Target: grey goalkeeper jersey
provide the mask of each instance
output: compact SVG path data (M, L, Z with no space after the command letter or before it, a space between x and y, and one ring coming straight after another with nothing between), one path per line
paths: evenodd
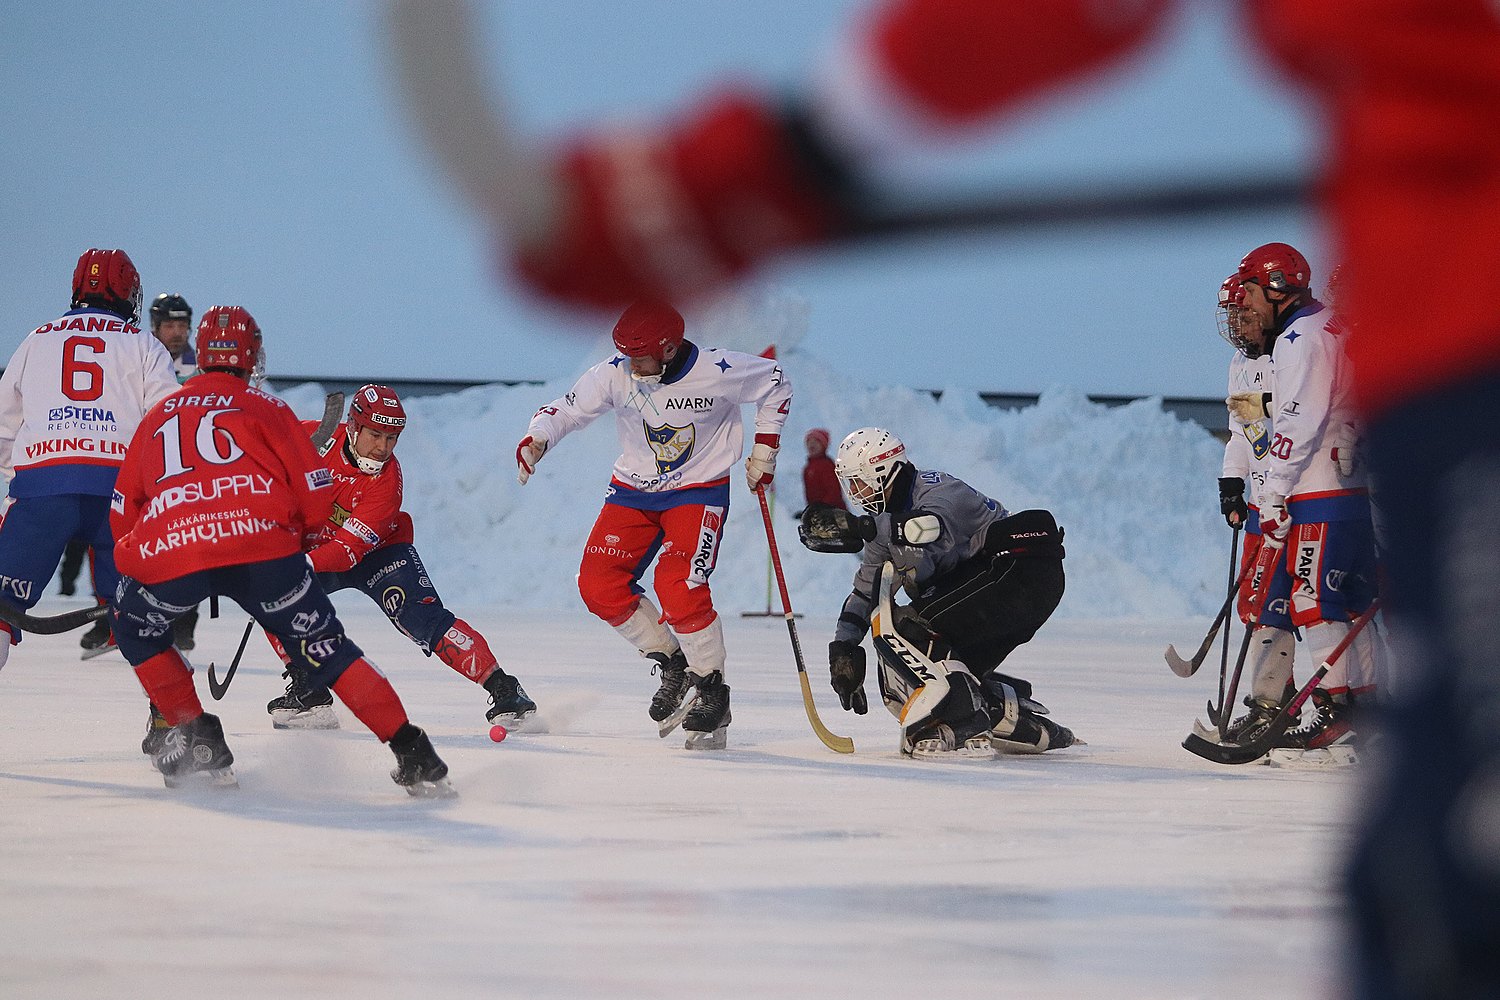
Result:
M920 510L937 515L941 522L941 535L934 543L921 547L892 543L891 514L876 515L876 537L864 545L861 565L855 575L852 594L845 600L835 632L835 639L858 643L867 632L882 568L886 560L895 563L898 584L910 595L918 595L927 583L951 570L980 551L990 525L1010 514L1000 503L983 495L958 478L939 471L916 471L912 480L910 510Z

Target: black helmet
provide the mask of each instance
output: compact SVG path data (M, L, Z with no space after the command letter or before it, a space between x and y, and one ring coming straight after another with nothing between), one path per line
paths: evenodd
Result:
M172 293L162 293L153 300L149 312L153 330L165 319L182 319L191 323L193 312L187 301L182 296Z

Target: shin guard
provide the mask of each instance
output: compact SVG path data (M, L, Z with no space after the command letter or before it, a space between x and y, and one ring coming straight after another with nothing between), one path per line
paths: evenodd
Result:
M351 664L332 685L332 690L356 717L383 742L387 742L408 720L404 707L390 683L379 670L364 657L360 657Z
M475 683L481 683L497 668L498 664L485 639L479 632L462 619L455 619L453 624L438 640L433 652L442 662Z
M169 648L133 668L149 700L155 705L168 724L175 726L195 718L204 713L194 686L191 672L181 654L175 648Z
M696 631L686 633L678 632L678 639L687 662L689 674L699 678L706 678L715 672L724 673L726 658L721 617L716 615L708 625Z

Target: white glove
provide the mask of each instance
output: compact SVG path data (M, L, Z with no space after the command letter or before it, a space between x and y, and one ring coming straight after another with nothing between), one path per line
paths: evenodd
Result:
M1267 495L1260 508L1260 526L1265 544L1277 547L1284 545L1288 535L1291 522L1287 511L1285 497L1278 494Z
M756 440L746 461L745 466L748 487L753 492L761 489L772 482L779 448L779 435L756 435Z
M535 470L536 466L547 450L548 444L546 438L534 437L528 434L517 446L516 457L518 468L518 481L521 485L525 485Z
M1225 400L1227 408L1231 416L1241 423L1249 424L1262 419L1269 414L1270 395L1266 393L1248 392L1229 395Z

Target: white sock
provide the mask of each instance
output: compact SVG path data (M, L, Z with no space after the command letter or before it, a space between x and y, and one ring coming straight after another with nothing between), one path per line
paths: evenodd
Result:
M725 668L726 656L722 632L722 619L717 614L712 622L704 628L695 632L677 635L687 660L689 672L698 677L705 677L717 670L723 672Z
M661 614L648 598L642 597L634 613L624 622L613 628L639 650L643 656L653 653L663 653L669 656L677 652L680 646L670 630L660 623Z

